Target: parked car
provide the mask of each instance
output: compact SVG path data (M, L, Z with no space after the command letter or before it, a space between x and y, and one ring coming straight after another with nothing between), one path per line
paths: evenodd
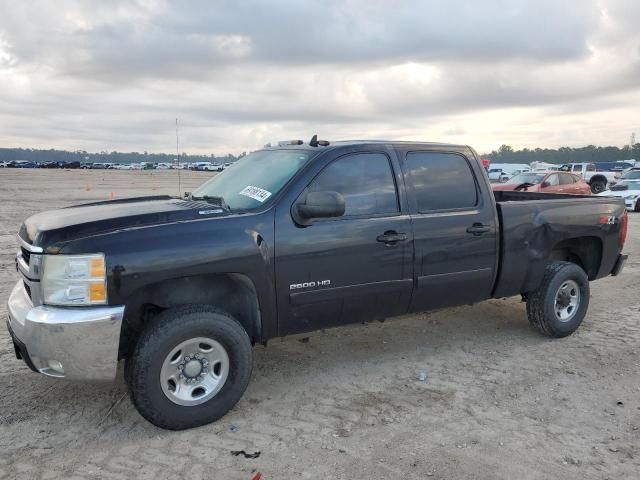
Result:
M640 179L640 168L638 167L632 167L624 172L620 177L618 180L621 182L627 180L629 180Z
M10 162L3 161L1 162L0 163L0 168L4 168L8 167L9 163Z
M48 169L53 168L60 168L61 166L61 162L55 161L46 161L48 162L43 162L39 164L39 168L44 168Z
M8 167L13 168L37 168L38 164L34 162L30 161L20 160L15 160L10 162L9 161Z
M615 183L620 173L603 171L598 171L595 163L570 163L562 165L559 171L571 172L580 176L590 185L592 193L597 194L605 190L609 184Z
M610 191L603 192L598 196L608 196L619 197L624 199L627 210L631 210L636 212L640 212L640 171L639 169L638 174L635 178L630 178L622 180L615 185L611 187Z
M112 168L112 164L111 163L99 162L95 162L91 164L89 168L94 169L108 169Z
M494 191L521 191L551 193L557 193L591 195L591 187L579 176L570 173L550 171L552 172L528 172L517 175L510 179L505 183L491 186Z
M612 162L595 162L596 171L598 171L622 172L632 167L633 167L633 162L629 161L614 161Z
M622 252L627 232L627 215L623 199L492 190L476 152L466 146L411 142L326 142L314 137L308 144L294 143L253 152L202 185L185 200L164 195L98 202L40 213L28 218L19 230L17 262L20 278L8 299L8 326L17 354L33 370L52 377L81 380L114 380L119 359L125 359L125 377L134 405L145 419L162 428L181 429L203 425L221 417L238 402L251 379L253 344L292 334L497 298L521 295L526 301L530 324L549 337L564 337L577 330L588 310L590 281L620 273L627 258Z
M488 172L488 176L489 180L494 181L496 181L502 183L507 182L511 177L511 175L504 172L502 168L490 168Z

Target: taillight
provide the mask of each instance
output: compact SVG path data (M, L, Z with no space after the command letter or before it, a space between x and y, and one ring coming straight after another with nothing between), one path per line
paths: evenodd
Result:
M628 228L628 215L626 210L625 209L621 218L619 244L621 249L622 249L626 240Z

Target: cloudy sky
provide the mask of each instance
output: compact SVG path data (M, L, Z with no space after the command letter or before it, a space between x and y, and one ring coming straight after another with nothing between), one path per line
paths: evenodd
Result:
M602 145L624 145L634 130L640 135L640 0L405 0L323 1L280 0L235 2L139 0L83 1L28 1L0 0L0 146L168 152L175 149L175 117L181 120L181 142L186 153L223 153L250 150L280 139L309 138L314 132L327 139L370 138L429 140L468 143L485 153L506 143L516 147Z

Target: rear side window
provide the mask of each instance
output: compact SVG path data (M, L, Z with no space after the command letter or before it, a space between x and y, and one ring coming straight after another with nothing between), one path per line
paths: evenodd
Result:
M560 184L564 185L567 184L572 184L576 181L574 176L569 174L559 174L560 178Z
M396 189L388 157L384 154L372 153L363 153L344 156L335 161L325 168L316 178L309 187L309 191L336 191L343 195L345 202L345 216L390 214L399 212Z
M582 172L582 165L574 165L572 171L577 172Z
M423 212L435 210L466 208L476 207L478 200L477 188L474 176L468 163L463 156L451 153L427 152L409 152L406 157L405 166L416 197L418 211Z

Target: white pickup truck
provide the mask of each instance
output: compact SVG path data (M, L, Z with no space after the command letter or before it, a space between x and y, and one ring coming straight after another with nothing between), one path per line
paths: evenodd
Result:
M619 174L618 172L604 171L598 171L595 163L570 163L562 165L559 171L571 172L582 177L591 187L592 193L597 194L605 191L608 185L616 183Z

